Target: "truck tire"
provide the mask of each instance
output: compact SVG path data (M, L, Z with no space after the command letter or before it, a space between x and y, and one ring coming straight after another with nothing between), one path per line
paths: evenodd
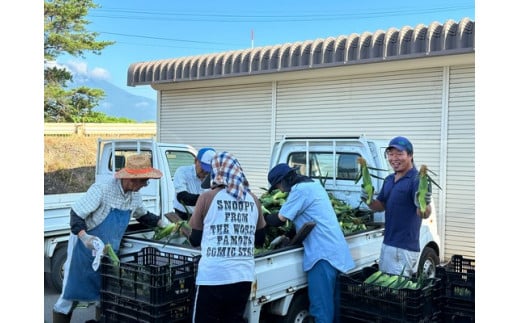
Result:
M289 308L286 316L282 317L279 322L284 323L303 323L310 322L309 307L309 302L308 297L306 293L300 293L295 296Z
M65 262L67 258L67 244L56 249L53 255L51 262L51 271L49 275L49 282L52 287L59 293L61 293L63 284L64 266Z
M435 250L429 247L425 247L421 255L419 262L418 271L418 275L425 272L428 278L435 278L435 272L436 268L440 263L440 259Z

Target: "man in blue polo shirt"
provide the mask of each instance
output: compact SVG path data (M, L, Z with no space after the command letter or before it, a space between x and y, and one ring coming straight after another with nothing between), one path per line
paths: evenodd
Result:
M374 211L385 211L385 233L380 256L379 269L384 272L399 275L402 271L404 276L410 276L414 275L414 269L420 255L420 245L419 238L422 219L428 218L431 213L430 203L431 199L431 186L426 196L427 207L424 213L420 212L417 196L419 183L418 171L413 160L413 145L407 138L400 136L392 139L385 151L389 163L395 172L385 178L382 188L377 197L368 206ZM361 199L366 201L367 193L362 187Z

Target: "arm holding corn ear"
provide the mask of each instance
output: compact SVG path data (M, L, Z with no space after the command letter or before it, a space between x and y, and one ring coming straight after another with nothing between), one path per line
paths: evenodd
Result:
M430 172L436 175L433 171L429 170L426 165L421 165L419 172L419 180L418 189L415 195L414 200L415 204L417 208L417 213L421 218L426 219L430 216L431 212L431 207L430 207L432 191L432 183L436 185L439 189L443 189L427 174Z
M375 191L375 187L373 186L371 176L380 179L384 179L378 176L372 175L369 171L369 169L376 170L383 170L377 168L369 167L366 160L362 157L358 157L357 161L360 166L360 171L358 176L355 182L356 183L362 180L361 189L361 193L360 198L371 210L376 211L384 211L384 205L379 201L375 197L376 193Z
M361 193L360 197L363 202L366 203L369 208L373 211L379 212L380 211L384 211L385 209L384 204L380 201L375 198L372 199L370 203L367 203L368 195L368 193L364 187L364 185L361 185ZM375 196L375 191L374 194Z
M416 207L417 207L417 213L421 218L426 219L430 216L431 212L431 208L430 206L432 195L432 187L431 183L427 183L426 189L420 187L422 186L420 185L418 190L415 194L414 202Z

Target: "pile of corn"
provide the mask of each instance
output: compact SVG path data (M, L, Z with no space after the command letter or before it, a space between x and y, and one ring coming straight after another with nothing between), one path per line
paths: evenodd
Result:
M328 194L337 217L340 226L344 235L367 230L365 219L356 217L353 208L342 200L338 199L330 193ZM278 213L282 205L285 203L288 193L275 189L270 194L267 190L259 198L263 208L264 215ZM265 249L269 249L271 242L278 237L284 235L294 236L294 226L291 221L287 221L286 224L280 227L267 227Z
M422 274L417 278L412 277L412 278L401 275L389 274L382 272L378 270L365 279L364 283L373 285L377 286L386 287L393 289L413 289L417 290L426 287L429 282L425 274Z

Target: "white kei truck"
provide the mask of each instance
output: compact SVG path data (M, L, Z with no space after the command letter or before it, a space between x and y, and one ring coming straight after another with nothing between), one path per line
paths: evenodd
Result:
M355 183L359 172L358 157L363 157L371 168L386 169L370 172L383 179L389 172L384 150L388 141L371 140L363 136L351 137L286 137L274 144L269 168L283 161L292 166L299 165L302 173L324 183L326 190L353 207L370 213L371 221L365 230L345 236L356 264L350 273L378 263L380 249L384 234L384 213L371 213L360 200L360 183ZM301 322L308 316L307 279L302 267L303 246L298 243L255 255L255 278L244 316L250 323L266 321ZM138 152L151 153L153 166L163 172L163 178L151 181L149 185L140 190L144 201L150 211L159 215L173 211L173 174L179 166L192 164L197 152L195 148L187 145L160 143L152 139L99 139L96 168L96 181L106 180L122 167L126 156ZM57 289L61 290L69 232L70 206L85 193L45 195L44 226L44 250L45 274L49 283ZM154 247L161 251L190 256L200 256L200 248L194 248L177 239L167 243L152 240L153 230L144 228L132 220L121 243L120 254L137 252L145 247ZM432 215L422 223L420 235L421 255L417 270L426 273L431 277L435 277L435 267L439 265L440 239L437 232L435 208L432 201ZM372 181L376 191L380 189L383 181L374 177Z

